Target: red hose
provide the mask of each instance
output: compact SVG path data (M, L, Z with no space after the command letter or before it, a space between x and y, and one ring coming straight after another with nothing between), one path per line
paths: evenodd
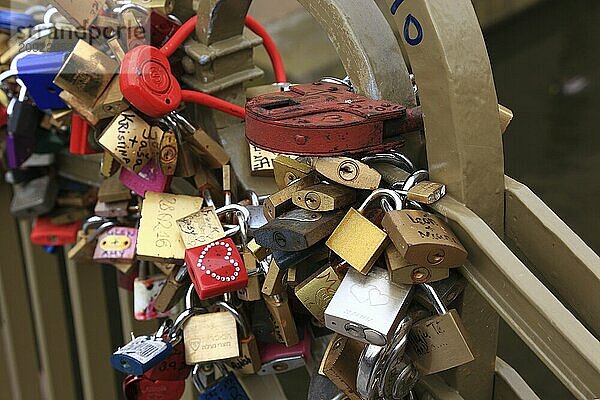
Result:
M271 60L274 72L276 82L281 83L287 82L287 79L285 70L281 56L277 47L271 36L257 20L250 16L246 16L245 23L248 28L263 39L263 44Z
M242 119L245 119L246 112L244 107L239 106L216 97L200 92L189 90L182 90L182 100L186 102L197 104L212 108Z

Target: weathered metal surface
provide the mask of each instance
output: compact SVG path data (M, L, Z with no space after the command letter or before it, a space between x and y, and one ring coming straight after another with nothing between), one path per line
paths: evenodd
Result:
M246 136L249 141L259 147L270 151L288 154L327 156L382 151L386 148L400 148L403 142L402 134L422 129L422 118L419 108L408 110L403 105L380 100L374 100L355 94L343 85L321 82L316 82L289 87L289 91L264 95L249 100L246 106Z
M500 358L496 358L496 374L494 390L494 400L541 400L518 373L510 365Z
M514 244L531 262L535 271L550 285L551 289L568 308L580 318L581 322L589 328L596 337L600 339L600 319L598 315L600 308L600 298L591 294L600 293L600 257L595 253L544 203L526 186L506 176L506 235Z
M527 268L508 248L483 220L472 211L448 195L433 207L449 219L453 228L471 255L468 262L461 269L464 275L526 344L578 399L588 399L600 397L600 343Z

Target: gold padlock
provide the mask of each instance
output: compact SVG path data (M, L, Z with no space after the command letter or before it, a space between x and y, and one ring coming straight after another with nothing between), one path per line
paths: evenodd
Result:
M105 151L103 154L103 158L101 164L101 168L100 172L103 177L108 178L114 175L119 171L120 165L110 153Z
M264 203L264 214L267 220L272 220L293 208L293 204L292 200L297 191L307 188L317 183L318 179L315 174L310 174L306 176L298 179L279 191L269 196Z
M261 272L259 268L257 268L257 261L253 254L247 249L241 253L248 276L248 283L246 287L237 291L238 298L243 301L257 301L262 299L261 292L261 284L260 280Z
M225 237L225 232L218 217L213 208L207 207L177 220L182 240L186 249L190 249L214 242Z
M147 192L143 201L137 245L137 254L140 259L163 262L172 262L183 261L185 254L185 247L180 235L178 226L176 221L193 213L201 208L203 201L203 197L196 197L163 193Z
M295 288L295 293L298 299L315 318L324 325L325 321L324 312L340 284L341 280L331 265L326 265L317 271Z
M292 200L295 205L306 210L317 211L331 211L340 209L348 206L356 201L356 191L347 187L341 185L321 183L299 191L295 195Z
M459 240L454 234L448 225L435 215L421 210L393 210L385 213L382 224L396 247L407 262L421 266L447 268L460 266L466 261L467 252Z
M338 334L334 334L325 352L320 366L319 373L327 377L351 400L363 400L357 391L357 386L358 364L361 354L366 346L366 344Z
M271 255L271 250L256 243L256 242L253 238L247 245L248 250L254 257L258 262L265 260L267 256Z
M346 157L328 157L324 158L316 158L314 162L316 171L330 180L339 184L357 189L374 190L378 188L381 180L381 176L376 170L357 160Z
M277 154L259 148L252 144L249 144L250 151L249 152L250 156L251 176L274 176L273 164L273 160L277 157Z
M192 135L185 138L193 149L195 150L209 168L220 168L229 163L230 157L222 146L208 135L203 129L196 129Z
M408 263L401 255L394 245L391 244L386 247L384 254L389 276L391 281L397 284L416 284L440 281L449 277L449 269L445 268L432 268Z
M299 342L299 338L295 321L289 305L288 298L286 292L279 295L267 296L263 296L272 321L275 329L275 334L278 341L288 347L293 346Z
M113 78L106 89L97 101L93 108L92 112L96 118L100 120L108 118L113 118L130 107L128 102L125 99L121 91L119 81L119 76Z
M98 201L108 203L122 201L129 201L131 198L131 194L130 190L121 183L119 179L118 175L115 174L102 182L98 191Z
M168 15L172 13L174 9L175 4L175 0L133 0L132 3L154 11L156 11L164 15Z
M384 250L388 240L387 234L361 214L371 202L383 196L389 197L397 204L402 204L402 200L396 192L386 189L378 189L372 193L358 209L351 208L327 241L326 245L360 273L366 275Z
M456 310L448 310L432 286L423 283L420 287L426 290L438 315L416 322L411 329L409 336L409 345L407 349L407 355L412 359L419 370L424 375L432 374L463 365L474 360L475 356L469 343L468 335L460 317Z
M199 314L193 316L183 325L183 334L185 349L186 363L189 365L195 365L203 362L227 359L240 356L237 332L237 323L233 315L228 312L216 312L212 313Z
M268 296L276 295L282 293L286 290L285 279L286 271L278 266L275 260L272 260L270 264L267 272L265 278L262 288L262 293Z
M184 265L176 269L172 270L168 277L166 282L157 296L154 305L155 309L162 313L166 313L176 305L184 296L187 289L187 285L190 281L187 267Z
M279 155L273 159L272 165L276 183L279 189L283 189L296 180L307 176L315 169L307 164L296 160L288 156Z
M170 176L175 174L177 165L178 155L178 149L177 138L175 132L171 131L165 131L162 135L158 152L158 159L161 170L164 175Z

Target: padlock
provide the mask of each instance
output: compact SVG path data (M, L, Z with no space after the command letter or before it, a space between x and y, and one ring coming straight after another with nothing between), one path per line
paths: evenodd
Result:
M77 98L84 104L91 108L97 101L109 84L115 74L118 67L118 62L114 60L94 47L84 40L79 40L69 56L56 76L54 80L55 84L64 90Z
M282 294L286 289L286 269L280 268L275 260L271 260L267 271L265 277L261 291L265 295L269 296Z
M130 190L122 184L120 180L118 175L115 175L103 180L98 191L97 198L98 196L98 201L103 202L110 203L114 202L125 201L129 202L132 196Z
M306 210L317 211L323 212L337 210L352 205L356 200L356 191L344 186L332 184L321 183L299 191L295 195L292 200L295 205Z
M72 110L74 112L80 115L90 126L95 127L99 124L100 120L96 114L94 113L94 109L89 105L74 95L70 92L64 90L58 95Z
M316 171L328 179L341 185L357 189L374 190L379 187L381 180L381 175L374 169L365 164L360 161L346 157L326 157L324 158L317 158L314 162Z
M113 227L98 236L97 241L97 245L93 257L93 261L100 263L110 263L131 264L135 258L135 251L138 231L134 228L126 227Z
M191 149L184 144L180 131L177 129L175 130L177 138L178 150L177 149L178 155L177 164L175 172L175 176L184 177L190 177L195 176L198 163L194 158Z
M134 294L133 298L134 314L134 319L141 321L147 321L171 316L176 310L172 309L165 312L161 312L155 308L156 299L162 288L166 283L166 277L162 275L156 275L149 277L139 277L135 279L133 287Z
M285 293L277 294L270 296L263 295L266 305L271 317L275 331L276 336L278 341L288 347L296 345L300 341L294 317L291 311L287 294Z
M136 173L140 172L145 165L153 158L153 144L156 140L149 124L130 109L121 113L115 117L103 132L98 141L101 146L112 155L124 167Z
M396 205L401 207L402 201L398 194L390 190L384 189L378 189L371 194L357 210L350 208L345 217L327 240L326 245L349 264L363 274L367 274L375 262L384 250L388 240L386 233L362 215L362 213L373 200L383 197L389 197L394 201Z
M258 245L254 239L252 239L247 245L247 249L253 254L256 260L260 262L261 261L265 260L271 253L270 249L267 248L262 246Z
M325 376L315 372L311 377L308 392L308 399L315 400L343 400L348 398L330 379Z
M124 373L140 376L169 356L173 349L172 344L161 336L153 335L155 336L139 336L113 353L110 360L112 367Z
M130 374L123 382L122 387L124 398L126 400L180 400L185 391L185 380L151 380L144 377L137 377Z
M298 179L303 178L310 174L314 169L309 165L288 156L283 155L279 155L272 161L275 180L279 189L283 189Z
M429 181L429 173L425 170L417 170L407 176L406 178L393 183L390 187L397 191L402 195L406 197L408 201L414 202L422 204L430 205L440 200L446 193L446 186L443 184Z
M188 126L186 119L183 125L188 127L190 132L193 134L185 139L191 147L200 157L209 168L222 168L229 163L230 157L221 145L207 134L203 129L196 129L192 126Z
M250 171L252 176L274 176L273 161L277 156L277 154L259 148L249 143L250 167Z
M210 243L225 237L226 235L218 216L213 208L207 207L176 221L179 228L181 237L187 250L193 249Z
M413 295L413 285L398 285L391 283L386 270L376 268L367 275L363 275L353 269L349 269L325 311L325 322L327 327L334 331L351 337L360 341L380 346L386 345L392 338L397 326L406 313Z
M408 263L393 244L389 244L384 251L384 256L389 275L391 281L397 284L415 284L435 282L448 278L450 270L447 268L432 268Z
M399 147L403 141L401 134L423 129L422 113L420 107L407 110L404 106L380 100L373 100L354 93L346 86L322 82L316 82L311 84L291 85L287 91L266 94L249 100L246 104L246 136L249 142L259 147L275 153L328 156L377 151L387 148Z
M176 221L200 209L203 202L202 197L196 197L163 193L147 192L142 205L141 219L139 228L137 246L137 257L144 260L156 260L162 262L172 262L183 261L185 256L185 246L180 236L179 229Z
M65 103L60 99L59 94L63 90L53 83L53 78L57 75L61 68L67 57L68 53L64 52L50 52L48 53L37 53L29 54L17 60L16 65L19 77L24 83L27 88L28 93L34 101L39 109L62 109L66 108Z
M343 335L335 334L331 339L323 357L320 368L319 373L327 377L351 400L362 400L357 391L357 385L358 363L362 352L365 347L364 343L352 339Z
M165 284L156 298L154 308L160 312L166 312L174 307L184 296L190 282L188 271L186 266L184 265L177 268L173 269L169 275Z
M327 264L309 277L294 289L297 298L316 319L321 323L325 323L325 318L324 314L327 307L341 283L341 279L331 265Z
M272 253L273 258L277 264L281 269L286 270L291 267L298 265L301 263L316 263L327 258L329 255L329 249L324 245L324 241L322 241L305 250L290 252L274 250Z
M258 195L253 191L249 191L248 193L251 201L251 205L245 205L249 212L250 216L248 222L248 232L249 236L253 237L256 230L262 227L268 223L268 222L264 214L264 207L260 203L260 199Z
M255 337L250 328L249 324L241 313L229 303L222 301L217 301L214 305L221 310L231 313L234 317L241 330L242 337L239 339L240 351L240 356L227 360L226 364L234 370L246 374L253 374L257 372L261 366L261 359L257 342Z
M310 211L302 209L294 209L272 220L264 226L256 231L254 238L258 244L273 250L290 251L300 251L308 248L330 235L341 221L344 213L342 211L322 212Z
M163 133L160 145L158 156L159 164L162 171L164 175L170 176L175 174L178 158L178 148L177 137L174 131L168 130Z
M261 267L257 267L257 261L254 255L246 248L242 253L242 257L248 276L248 283L246 287L240 289L236 292L237 296L240 300L248 302L253 301L257 301L262 299L261 292L261 278L264 273Z
M92 113L100 120L109 118L113 118L122 112L130 108L130 106L124 98L119 86L119 82L118 77L114 77L97 101L93 108Z
M9 168L14 169L19 167L33 154L36 142L36 133L42 117L41 111L31 103L14 100L12 110L8 118L8 135L6 139L6 145L7 163Z
M146 192L156 192L160 193L166 191L171 181L171 177L164 175L160 168L153 159L146 164L137 174L126 168L122 168L120 174L119 178L122 184L141 197L145 197Z
M129 201L119 201L117 202L109 202L111 203L103 202L97 202L94 208L94 214L100 217L109 218L114 218L127 217L129 214Z
M426 283L418 286L426 291L438 315L415 323L410 332L407 353L423 375L428 375L466 364L474 360L475 356L469 343L468 334L457 311L453 309L449 311L433 287Z
M151 46L160 47L164 46L176 31L181 27L181 23L169 17L168 14L165 14L152 10L149 16L151 40Z
M59 190L59 186L51 176L43 176L22 184L17 184L13 186L13 196L10 207L10 213L16 217L23 218L41 215L47 213L54 207Z
M193 314L183 325L183 338L185 346L186 360L186 364L191 365L198 364L204 362L232 358L240 356L240 351L238 343L237 323L233 315L229 312L219 312L205 313L193 312Z
M282 344L260 344L259 348L260 352L260 357L262 364L257 372L258 375L270 375L289 372L295 369L305 367L312 362L311 345L311 338L308 329L306 328L302 339L296 344L292 346L286 346Z
M386 213L381 224L388 233L390 238L403 257L410 263L428 267L437 267L441 268L458 267L466 261L467 252L450 228L442 219L430 213L419 210L393 210Z
M245 266L236 245L231 238L220 239L186 250L185 260L193 283L199 296L203 300L247 287L248 278ZM239 229L228 232L229 235L240 232L243 237L247 234L247 226L248 210L241 206L234 204L219 209L215 212L220 215L230 211L235 212L238 218Z
M183 342L180 342L174 345L172 350L168 356L143 374L143 377L152 381L181 381L187 379L192 370L192 367L187 365L185 359L185 351Z
M115 223L111 221L107 221L101 218L96 217L92 217L85 221L77 235L78 239L77 243L68 251L68 258L77 263L93 262L93 258L96 246L96 243L98 236L115 226ZM96 226L92 233L88 231L95 226Z
M458 269L451 269L448 278L433 282L428 282L435 291L443 303L447 307L457 299L463 292L467 285L467 281ZM435 311L435 308L427 292L423 290L416 290L413 303L420 305L431 311Z
M69 0L53 0L52 4L57 7L61 14L71 22L75 27L89 27L100 13L101 13L106 2L106 0L85 0L75 4Z
M50 220L52 224L59 225L63 225L72 223L78 221L82 220L89 216L89 210L81 208L60 208L53 210L50 215L51 219Z
M265 216L268 220L272 220L293 208L292 200L296 192L318 183L318 178L313 173L298 179L279 191L269 196L264 203L264 210Z
M89 142L90 126L86 120L81 116L75 112L72 114L71 129L71 133L69 141L69 150L71 154L82 155L93 154L98 152L91 146Z
M77 233L81 222L77 221L70 224L60 225L56 225L51 222L51 218L47 216L40 216L35 219L30 236L31 243L35 245L48 246L62 246L75 243L77 240Z
M358 393L365 399L370 400L383 399L404 399L415 385L420 377L419 372L409 358L405 356L409 334L412 324L411 318L407 316L402 320L393 336L393 340L384 347L373 345L366 346L360 356L358 363L358 372L356 381Z
M239 382L235 374L227 371L221 364L217 363L218 366L221 372L221 377L211 384L209 385L204 385L200 384L197 388L200 392L198 400L223 400L227 399L244 400L250 400L247 394ZM197 380L196 380L193 382L202 382Z
M133 0L131 4L136 4L152 11L155 11L165 15L168 15L172 13L174 8L174 0Z

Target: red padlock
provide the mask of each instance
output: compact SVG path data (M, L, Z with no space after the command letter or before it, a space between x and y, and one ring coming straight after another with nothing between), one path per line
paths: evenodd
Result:
M94 154L99 152L91 147L88 140L88 136L90 127L86 120L79 115L73 112L72 117L71 127L70 146L70 153L80 155Z
M354 93L346 86L322 82L292 86L289 91L262 95L248 101L246 105L246 137L253 144L260 148L278 153L317 156L329 156L359 153L376 152L399 147L403 144L402 134L423 129L422 111L420 107L409 109L399 104L378 100L373 100Z
M146 372L143 376L147 379L157 381L155 380L166 381L178 381L187 379L193 368L193 366L186 365L184 343L181 342L172 348L173 350L167 358Z
M31 244L46 246L61 246L75 243L77 240L77 233L81 226L81 221L77 221L69 224L59 225L53 224L50 217L36 217L30 236Z
M204 300L231 292L242 289L248 285L248 275L241 256L233 240L229 238L224 238L205 245L186 250L186 254L185 259L189 274L200 299Z
M130 375L125 378L122 384L123 395L126 400L180 400L185 390L185 380L177 381L154 381L141 377L132 376Z

